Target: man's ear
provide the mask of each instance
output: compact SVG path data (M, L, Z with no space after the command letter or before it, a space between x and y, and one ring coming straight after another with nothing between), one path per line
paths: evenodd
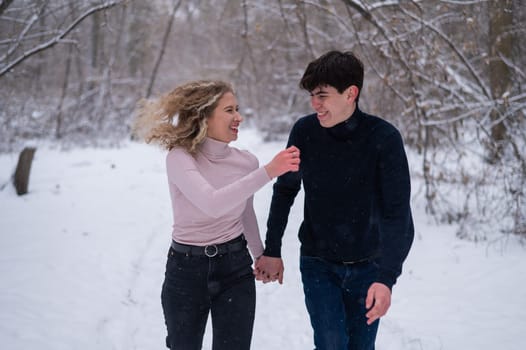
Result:
M354 102L355 101L357 96L358 96L359 90L357 86L353 85L352 85L348 87L346 92L348 101L350 102Z

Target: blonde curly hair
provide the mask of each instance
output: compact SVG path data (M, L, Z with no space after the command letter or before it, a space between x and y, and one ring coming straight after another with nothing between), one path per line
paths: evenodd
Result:
M221 97L226 93L230 92L234 93L233 88L229 83L223 81L205 80L199 80L186 83L177 87L172 91L156 99L143 99L139 101L133 126L133 133L138 137L148 143L155 143L168 150L180 146L194 156L197 151L198 145L203 142L207 134L207 120L211 115Z

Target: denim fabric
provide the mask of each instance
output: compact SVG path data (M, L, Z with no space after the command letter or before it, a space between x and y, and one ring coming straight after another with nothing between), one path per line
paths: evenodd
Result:
M171 247L169 251L164 282L162 288L161 299L168 335L166 341L168 347L173 350L200 350L209 313L211 314L213 334L213 350L250 349L255 310L255 283L252 271L252 259L246 247L240 251L232 252L210 258L205 256L193 256L175 252Z
M379 319L369 326L366 322L366 315L365 301L368 289L374 281L378 268L376 264L368 262L347 265L330 262L322 258L306 256L300 256L300 267L304 290L306 306L309 314L314 333L314 343L317 350L373 350L379 323Z

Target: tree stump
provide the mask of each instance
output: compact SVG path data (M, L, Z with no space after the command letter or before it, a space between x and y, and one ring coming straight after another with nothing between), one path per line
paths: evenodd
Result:
M14 176L13 181L17 194L20 195L26 194L28 191L29 177L31 166L36 148L32 147L25 147L22 151L19 156L18 162Z

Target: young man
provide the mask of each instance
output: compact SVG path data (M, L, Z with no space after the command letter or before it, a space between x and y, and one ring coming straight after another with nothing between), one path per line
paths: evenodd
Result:
M312 106L316 113L301 118L294 125L289 137L288 146L295 145L301 150L300 172L290 172L280 176L275 184L267 225L266 250L256 263L256 278L265 282L283 280L283 263L281 259L281 244L290 209L302 183L305 193L304 218L299 230L301 245L300 267L306 303L314 333L314 342L317 350L373 350L380 317L387 313L391 300L391 290L401 272L402 266L413 240L414 231L410 207L410 181L408 165L401 136L397 129L385 120L362 112L357 106L363 83L363 63L350 52L331 51L310 62L299 85L310 93Z

